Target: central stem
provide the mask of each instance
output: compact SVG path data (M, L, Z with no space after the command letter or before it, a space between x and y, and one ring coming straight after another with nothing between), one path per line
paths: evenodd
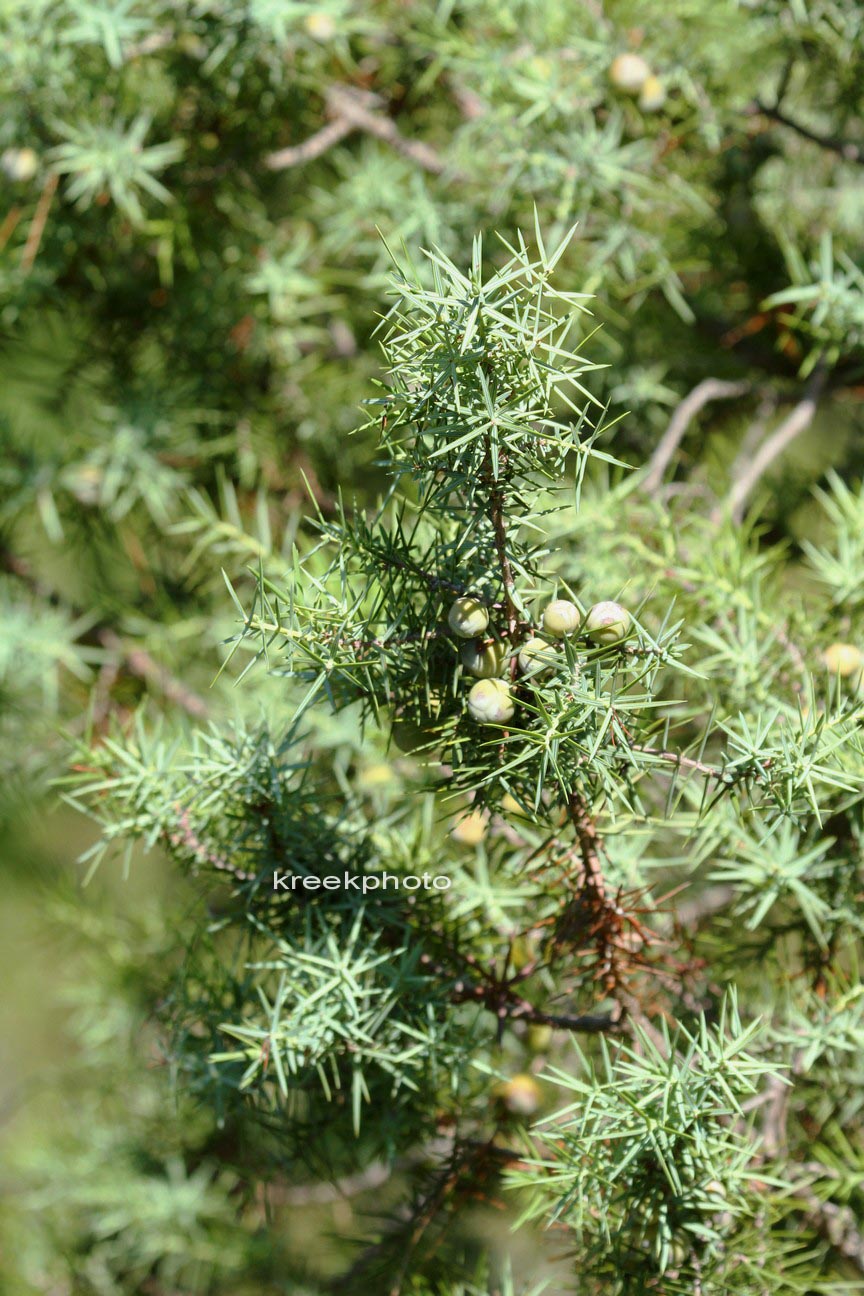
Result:
M507 630L510 643L516 645L519 630L519 613L514 599L515 587L509 556L507 552L507 539L504 515L504 496L502 486L496 485L490 491L490 515L493 527L496 551L503 584L505 609L507 614Z

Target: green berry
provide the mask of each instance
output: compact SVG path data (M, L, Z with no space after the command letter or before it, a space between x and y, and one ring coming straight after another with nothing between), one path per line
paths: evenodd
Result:
M483 679L499 676L507 656L507 650L504 644L499 641L465 643L461 649L461 657L463 668L470 675Z
M474 720L483 724L503 724L512 718L515 708L509 687L502 679L482 679L471 688L468 697L468 710Z
M550 635L557 638L561 638L574 633L578 630L581 620L581 616L577 607L571 602L567 600L554 600L548 604L543 614L543 629Z
M535 1053L542 1053L548 1050L552 1042L553 1032L550 1026L542 1024L532 1024L526 1032L525 1041L528 1048Z
M555 666L557 658L554 648L545 640L536 636L528 639L522 646L518 657L519 667L524 673L538 674L546 672Z
M476 638L484 633L488 627L489 621L489 615L487 609L475 598L468 596L464 596L456 599L449 610L448 619L448 624L451 630L456 636L467 639Z
M631 620L629 613L619 604L610 600L595 604L589 611L585 623L585 631L589 638L599 644L607 645L616 643L626 638L630 630Z

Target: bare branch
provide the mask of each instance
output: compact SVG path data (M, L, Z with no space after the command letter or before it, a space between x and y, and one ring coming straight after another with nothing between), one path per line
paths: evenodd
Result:
M753 421L746 431L730 470L730 477L734 480L751 460L759 445L765 437L768 425L776 412L777 404L776 392L770 391L761 398Z
M35 261L41 242L53 199L59 182L59 176L53 171L46 179L35 209L22 253L21 260L21 269L26 275L30 271Z
M104 629L99 634L99 638L104 647L119 657L126 665L130 673L162 693L167 700L178 705L195 719L205 719L208 713L207 704L196 694L185 686L155 661L146 650L131 644L126 644L112 629Z
M864 145L857 142L836 136L824 135L812 130L803 124L788 116L777 107L770 107L757 101L755 108L760 114L777 123L784 126L823 149L837 154L846 161L864 165Z
M746 501L761 478L771 465L788 447L794 440L810 426L817 409L818 399L824 385L826 376L824 370L818 369L811 379L806 393L773 433L763 442L754 456L742 466L741 472L734 482L720 514L730 513L734 521L741 522Z
M3 250L21 218L22 212L21 208L17 206L12 206L0 225L0 253Z
M382 100L376 95L346 86L333 86L327 94L327 110L333 121L299 145L283 149L268 155L264 162L272 170L279 170L302 164L319 156L355 130L360 130L386 143L426 171L438 175L445 171L445 163L431 147L420 141L408 139L400 133L394 122L381 111Z
M692 420L701 409L712 400L730 398L745 394L751 385L743 380L735 382L709 378L700 383L682 400L673 413L666 431L657 446L649 462L641 487L647 494L654 494L659 489L666 469L684 436Z
M381 1161L376 1161L357 1174L346 1176L331 1183L326 1182L295 1185L281 1189L277 1194L280 1204L301 1206L329 1204L379 1188L390 1178L397 1167Z
M858 1229L854 1212L850 1207L838 1205L830 1201L821 1201L816 1194L801 1187L795 1192L805 1206L807 1220L835 1251L853 1264L864 1275L864 1236Z
M266 166L272 170L281 170L304 164L320 156L356 129L355 125L346 119L337 119L324 127L299 145L287 147L269 154L265 159Z
M380 101L361 92L343 86L334 88L328 96L328 101L337 116L349 120L358 128L385 142L425 170L433 174L441 174L445 169L445 163L433 149L422 142L409 139L401 134L392 120L374 108Z
M147 651L133 644L126 643L116 631L109 627L105 627L96 632L99 643L135 676L160 692L170 701L180 706L196 719L204 719L208 713L207 704L156 662ZM18 578L34 595L52 605L61 605L62 601L56 591L39 579L32 571L29 564L6 548L0 548L0 569ZM84 609L66 604L70 613L80 618ZM101 681L104 689L105 679Z

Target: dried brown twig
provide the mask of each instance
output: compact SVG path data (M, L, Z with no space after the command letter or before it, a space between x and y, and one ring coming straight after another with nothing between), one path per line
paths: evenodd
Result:
M759 481L772 464L788 447L792 442L810 426L817 410L819 397L825 384L826 375L824 369L817 369L811 379L805 394L770 436L766 438L753 457L741 465L740 470L724 503L721 513L729 513L735 522L741 522L746 501Z
M264 160L268 168L277 171L296 166L317 158L354 131L365 132L387 144L429 173L439 175L445 171L446 164L436 151L423 142L405 137L390 118L383 112L384 102L378 95L349 86L332 86L326 96L327 111L332 121L301 144L270 153Z
M698 412L711 400L726 399L745 394L750 388L750 383L743 381L734 382L710 378L700 383L682 400L673 413L667 429L650 459L641 486L646 494L655 494L661 486L664 474L691 422Z
M837 154L844 160L859 164L864 164L864 145L858 142L840 137L820 134L782 112L778 106L772 107L757 101L754 107L754 111L793 131L803 138L823 149Z
M39 249L50 210L59 180L58 174L52 172L47 177L36 206L21 256L21 268L25 274L29 272L33 265Z

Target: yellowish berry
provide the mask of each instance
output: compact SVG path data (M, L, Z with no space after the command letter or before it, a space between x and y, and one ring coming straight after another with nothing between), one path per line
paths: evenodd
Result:
M528 1048L535 1053L542 1053L547 1051L551 1045L553 1033L551 1026L544 1024L532 1024L526 1032L525 1041Z
M514 796L508 792L503 797L501 803L501 809L504 814L525 818L527 813L524 808Z
M518 935L512 941L510 948L509 962L515 972L520 972L528 965L536 960L537 954L536 943L530 935Z
M540 1105L542 1094L540 1086L534 1077L525 1073L519 1073L495 1087L494 1096L509 1113L519 1116L529 1116L535 1113Z
M422 707L417 709L400 708L395 712L391 733L394 744L402 751L408 754L413 754L422 748L426 756L435 740L435 726L439 722L444 706L444 698L437 690L430 690L429 696L424 698Z
M314 11L305 18L304 25L307 34L316 40L323 42L331 40L336 33L337 28L335 21L331 15L322 11Z
M549 603L543 612L543 628L547 634L556 638L561 638L573 634L578 630L581 620L581 616L576 605L567 600L559 599Z
M507 650L504 644L499 641L477 642L465 643L460 652L463 668L467 673L481 679L499 676L507 659Z
M358 775L358 784L360 788L367 791L379 788L394 782L396 775L391 765L383 762L377 762L365 766Z
M461 844L471 846L479 844L485 837L488 829L487 819L481 811L474 810L454 820L450 833L453 840Z
M554 668L557 660L555 650L547 641L535 636L528 639L521 647L518 657L519 667L523 672L535 675L545 673Z
M104 481L104 471L98 464L82 463L72 470L67 479L71 491L81 504L93 506L100 502Z
M31 148L25 147L23 148L10 148L5 150L0 158L0 165L7 176L11 181L24 183L32 179L39 168L39 155Z
M646 60L638 54L630 53L625 53L616 57L611 64L609 71L610 80L615 88L626 93L637 94L651 75L651 69Z
M647 77L642 85L639 95L638 103L643 112L655 112L660 110L665 103L667 97L665 88L661 80L653 74Z
M845 678L858 673L864 665L864 654L854 645L848 643L834 642L822 654L823 663L832 675L839 675Z
M468 695L468 711L476 722L486 724L504 724L512 718L515 708L509 687L502 679L482 679L472 687Z
M489 615L487 610L478 599L468 596L464 596L456 599L451 606L448 615L448 624L452 632L459 637L469 639L477 638L485 633L489 624Z
M626 638L630 630L631 620L629 613L620 604L610 601L605 601L594 605L589 611L585 623L585 631L589 638L596 643L606 645L613 644Z

